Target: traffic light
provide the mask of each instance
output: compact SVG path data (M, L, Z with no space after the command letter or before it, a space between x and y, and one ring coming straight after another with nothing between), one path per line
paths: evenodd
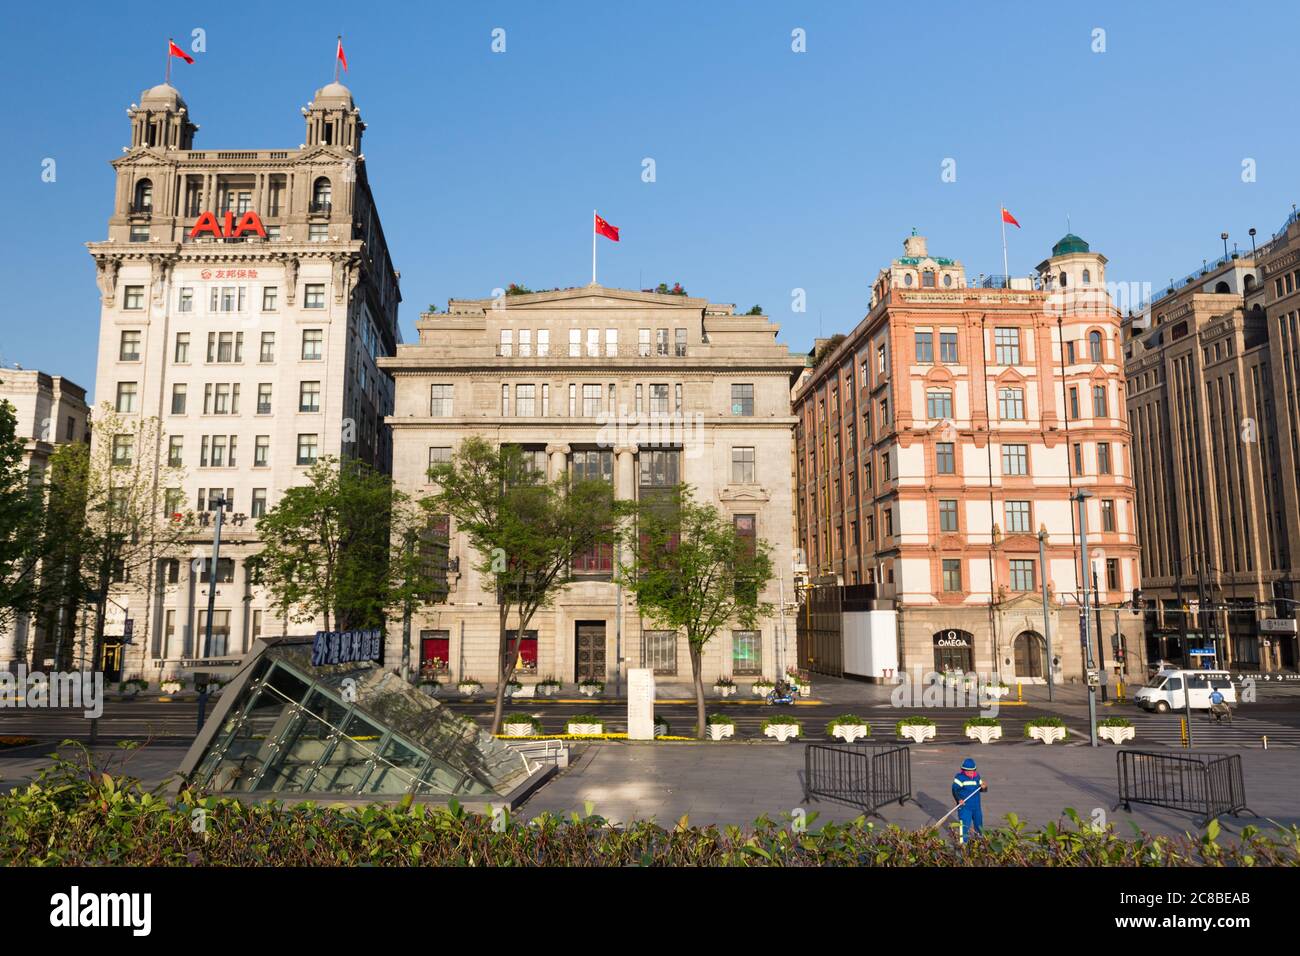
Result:
M1144 599L1141 588L1134 588L1132 594L1132 604L1134 608L1139 609L1144 608Z

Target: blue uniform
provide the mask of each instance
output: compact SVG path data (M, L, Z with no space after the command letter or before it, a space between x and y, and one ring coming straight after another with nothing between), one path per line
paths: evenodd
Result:
M982 833L983 822L980 789L982 782L977 770L970 776L960 769L953 778L952 793L957 802L966 801L956 812L961 825L961 839L964 844L970 832Z

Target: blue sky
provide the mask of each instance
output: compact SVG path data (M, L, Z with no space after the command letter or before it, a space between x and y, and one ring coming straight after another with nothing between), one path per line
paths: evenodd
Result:
M913 226L930 238L931 253L962 259L969 273L1002 273L997 207L1004 201L1024 227L1010 232L1011 272L1026 275L1066 230L1066 220L1110 260L1111 281L1165 283L1221 252L1221 230L1249 249L1248 227L1271 235L1299 198L1300 125L1280 83L1294 57L1294 8L1256 4L1248 17L1191 3L981 4L698 2L222 4L206 13L155 2L12 7L2 75L10 92L0 164L10 192L0 269L7 295L0 325L0 361L48 370L93 387L99 306L87 241L103 239L113 197L112 160L130 139L125 108L162 77L166 39L205 29L207 50L190 66L176 60L174 79L199 125L198 148L292 148L303 141L300 107L331 77L335 34L343 32L351 70L345 77L368 124L363 150L403 289L402 334L410 342L417 313L452 296L482 296L513 281L537 288L586 284L590 277L590 209L623 229L618 246L602 241L600 280L634 289L679 280L691 294L767 310L792 349L806 350L816 335L848 330L864 315L871 281ZM57 182L41 182L42 160L57 160ZM794 288L806 289L807 312L791 311ZM791 52L795 28L806 30L807 53ZM493 29L505 29L506 51L491 52ZM956 182L941 181L944 159L956 160ZM655 160L656 182L641 181L646 157ZM1256 182L1241 181L1245 159L1255 160ZM1092 52L1097 28L1105 30L1105 53Z

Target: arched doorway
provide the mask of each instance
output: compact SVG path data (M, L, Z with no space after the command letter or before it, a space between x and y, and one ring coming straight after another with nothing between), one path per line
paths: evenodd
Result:
M1013 643L1013 657L1016 677L1023 678L1042 679L1044 675L1045 643L1041 635L1034 631L1026 631L1018 634Z
M933 634L935 671L939 673L954 672L970 673L974 671L973 646L973 635L963 630L947 629Z

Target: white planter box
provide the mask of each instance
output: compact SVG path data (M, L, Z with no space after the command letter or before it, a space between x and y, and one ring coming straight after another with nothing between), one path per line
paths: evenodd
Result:
M513 689L507 688L507 696L511 698L533 698L536 696L535 687L532 685L525 685Z
M798 687L798 694L802 697L809 697L811 694L811 684L800 684Z
M715 741L733 737L735 729L734 724L708 724L707 727L709 738Z
M794 724L778 724L768 726L764 731L766 736L773 737L782 742L791 739L797 738L799 734L799 727Z
M536 692L539 696L546 697L550 697L558 694L560 688L555 685L546 685L538 684L536 687Z
M1030 726L1029 731L1029 736L1033 739L1041 740L1044 744L1050 744L1056 741L1064 740L1066 735L1066 728L1054 726Z
M128 698L135 698L140 692L140 688L136 685L127 685L122 692L123 695Z
M654 726L654 737L660 737L668 735L668 725L661 723L656 723Z
M724 698L730 697L736 693L736 687L733 685L714 685L714 692Z
M983 744L987 744L995 740L1001 739L1004 729L1000 726L972 726L965 729L966 736L971 739L976 740Z
M1098 735L1103 739L1111 740L1114 744L1119 745L1125 741L1135 739L1136 728L1132 726L1103 726L1098 729Z
M868 736L868 727L864 724L840 724L835 726L832 735L848 743Z
M566 724L566 733L573 735L599 735L604 733L603 724L599 723L571 723Z
M906 725L901 728L900 737L912 740L918 744L935 737L937 733L937 726L930 724L922 725L918 724Z
M503 732L506 736L513 737L525 737L534 735L534 726L530 723L507 723L503 725Z
M584 685L579 687L580 692L584 695L590 697L595 697L601 692L602 688L597 685Z
M1001 698L1010 694L1010 688L993 685L986 685L984 689L985 696L992 698Z
M468 697L474 695L480 689L481 685L477 684L459 684L457 688L462 695Z
M171 695L180 693L182 689L182 685L176 682L167 681L160 684L160 690L163 695Z
M759 684L755 683L751 688L754 696L759 697L766 697L766 695L774 689L774 685L770 684Z

